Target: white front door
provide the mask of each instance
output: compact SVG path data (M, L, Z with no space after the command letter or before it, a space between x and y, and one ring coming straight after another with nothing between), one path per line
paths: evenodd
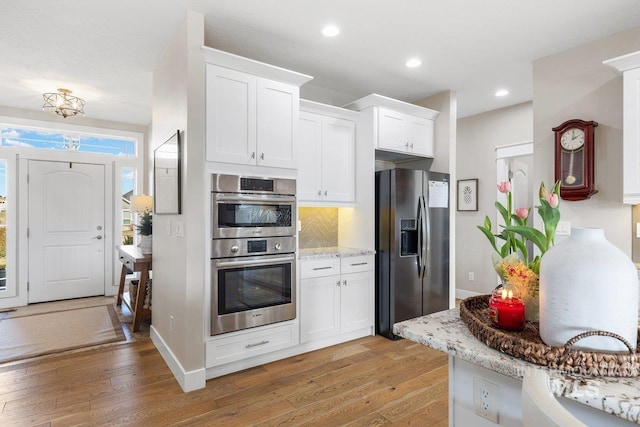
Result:
M103 165L29 160L28 165L29 288L28 295L29 303L75 298L105 294L105 265L105 171Z

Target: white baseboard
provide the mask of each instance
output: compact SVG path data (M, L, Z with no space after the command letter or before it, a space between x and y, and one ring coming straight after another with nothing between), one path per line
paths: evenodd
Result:
M181 364L167 345L158 332L152 325L150 332L151 339L165 361L184 392L192 391L206 387L206 372L204 368L186 372Z
M477 292L460 289L456 289L455 293L456 299L465 299L469 297L476 296L481 294Z

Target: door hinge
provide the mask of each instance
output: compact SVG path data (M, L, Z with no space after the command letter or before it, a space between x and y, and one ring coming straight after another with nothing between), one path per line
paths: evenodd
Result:
M26 178L27 180L27 185L29 182L30 177L29 179L30 175L28 173Z
M27 228L27 238L31 237L30 236L30 230L31 229Z
M27 282L27 291L29 291L30 287L30 282Z

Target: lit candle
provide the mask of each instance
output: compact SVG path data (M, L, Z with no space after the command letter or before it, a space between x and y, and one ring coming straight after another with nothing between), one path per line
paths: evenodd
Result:
M525 320L525 307L524 303L521 299L514 295L512 290L503 289L500 291L494 291L489 301L489 315L492 323L499 328L510 330L520 330L524 328Z

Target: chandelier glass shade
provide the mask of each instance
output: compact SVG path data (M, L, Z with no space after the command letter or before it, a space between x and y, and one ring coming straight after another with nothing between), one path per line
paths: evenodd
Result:
M82 99L75 96L71 95L72 91L64 88L59 88L57 93L44 93L43 96L44 100L43 111L55 113L64 117L64 118L79 115L84 116L84 109L85 101Z

